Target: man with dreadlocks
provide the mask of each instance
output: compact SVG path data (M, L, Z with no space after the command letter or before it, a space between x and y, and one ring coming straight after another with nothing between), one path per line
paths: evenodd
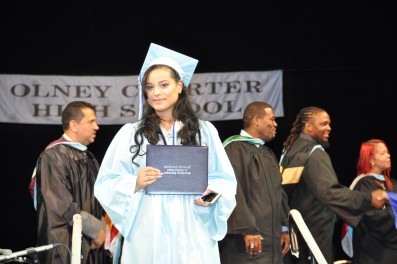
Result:
M290 209L298 210L328 263L334 263L333 246L333 238L334 226L337 216L354 227L358 225L365 212L373 207L382 208L387 200L387 193L381 190L376 190L371 193L367 192L353 191L339 183L329 156L325 150L329 145L328 141L331 130L331 118L325 110L314 106L301 108L294 122L289 136L283 144L284 149L280 162L283 178L283 185L288 193ZM311 263L310 256L310 251L305 242L298 240L299 246L299 259L288 257L289 262L304 263Z

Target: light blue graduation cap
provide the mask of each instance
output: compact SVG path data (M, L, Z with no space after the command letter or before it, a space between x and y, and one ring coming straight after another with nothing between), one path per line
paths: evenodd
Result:
M143 113L143 104L142 79L148 68L154 65L166 65L174 69L178 73L186 88L187 88L190 82L196 67L198 63L198 60L153 43L151 43L147 54L139 75L138 77L139 89L139 120Z

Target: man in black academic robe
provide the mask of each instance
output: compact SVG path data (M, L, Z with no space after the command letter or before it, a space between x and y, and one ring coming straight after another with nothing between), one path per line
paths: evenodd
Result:
M276 124L273 108L268 104L261 102L254 102L248 105L244 113L244 128L239 135L230 137L224 142L225 150L230 160L235 172L237 180L236 207L228 220L228 231L224 239L219 243L220 249L221 263L225 264L230 263L251 263L272 264L283 263L283 255L289 250L288 223L288 212L287 197L283 190L281 183L282 179L277 159L274 154L265 144L265 140L270 141L275 137L277 122Z
M293 194L289 208L298 210L328 263L334 263L333 240L334 228L336 221L336 215L353 226L357 226L364 214L365 210L371 209L371 194L362 192L353 192L339 183L328 154L322 149L315 149L308 158L301 153L306 153L319 143L307 135L301 134L292 147L287 153L282 162L283 168L297 167L301 164L296 160L303 156L304 169L297 188ZM305 244L301 243L299 246L300 250L299 255L302 263L309 263L307 259L309 252Z
M352 191L339 183L331 162L330 158L325 149L329 144L328 140L331 129L331 121L327 112L319 107L312 106L301 109L293 124L290 135L284 143L283 155L280 164L283 171L283 185L290 184L284 172L300 168L304 170L297 182L295 177L290 178L297 185L296 189L289 198L290 202L290 209L295 209L299 211L306 225L326 260L330 264L334 262L333 241L334 227L337 216L354 227L358 225L365 213L373 207L380 208L384 205L387 199L386 192L378 190L371 193L367 192ZM310 251L305 243L299 243L299 258L298 263L314 263L309 259ZM289 257L285 260L296 260L294 256ZM325 148L313 148L320 144Z
M98 162L91 152L87 151L87 146L94 141L96 132L99 128L96 123L95 109L88 103L77 101L69 104L62 113L62 119L64 131L62 138L51 143L40 155L37 162L35 180L37 211L37 246L52 244L56 246L50 250L37 253L41 264L69 264L71 259L73 228L73 218L74 214L80 214L82 225L81 250L81 264L100 264L105 263L105 250L103 245L105 240L105 230L104 211L94 196L94 185L99 168Z

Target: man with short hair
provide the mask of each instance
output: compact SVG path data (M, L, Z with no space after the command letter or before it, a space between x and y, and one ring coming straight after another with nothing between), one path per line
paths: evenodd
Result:
M88 264L98 264L105 263L105 250L103 246L105 239L105 232L104 211L94 196L94 185L99 167L98 162L92 153L87 150L87 146L94 142L98 129L95 108L89 103L82 101L75 101L68 104L62 113L62 126L64 133L61 138L49 144L39 157L36 167L36 175L31 186L35 187L35 200L37 204L37 240L38 246L50 244L61 244L67 247L58 246L37 255L41 263L61 263L65 264L70 262L71 257L66 247L71 250L72 244L73 216L80 213L82 221L81 263Z
M227 235L219 244L221 260L222 264L246 263L277 264L283 263L283 257L289 250L288 221L288 210L287 199L281 184L282 180L277 159L272 151L265 144L275 138L277 125L273 107L264 102L252 102L245 109L243 117L243 128L240 135L232 136L225 140L224 147L234 169L237 180L237 192L236 197L237 205L229 219Z

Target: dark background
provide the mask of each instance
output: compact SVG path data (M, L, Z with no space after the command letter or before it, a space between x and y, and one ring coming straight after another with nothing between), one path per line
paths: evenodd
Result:
M30 1L26 3L17 2L0 5L0 74L77 75L138 75L149 45L153 42L198 59L196 73L283 70L284 117L278 118L278 136L269 144L278 157L296 115L300 108L311 105L319 106L326 109L331 116L332 126L330 155L340 181L348 186L355 175L355 169L360 143L371 138L379 138L385 140L389 147L394 164L397 145L395 122L397 115L394 91L397 84L396 49L397 45L395 9L390 4L378 3L337 4L330 1L317 1L313 3L275 3L263 1L253 3L245 1L229 2L221 5L218 1L208 2L184 3L146 1L139 3L100 3L93 1L44 3L40 1ZM31 174L38 155L49 142L59 137L62 133L61 125L31 125L0 123L1 171L1 207L0 248L6 248L16 251L35 246L36 226L35 213L28 189ZM102 125L95 141L89 148L101 162L109 143L121 125ZM241 120L213 122L219 131L222 140L241 131ZM338 248L337 258L344 257ZM338 225L335 236L339 240Z

